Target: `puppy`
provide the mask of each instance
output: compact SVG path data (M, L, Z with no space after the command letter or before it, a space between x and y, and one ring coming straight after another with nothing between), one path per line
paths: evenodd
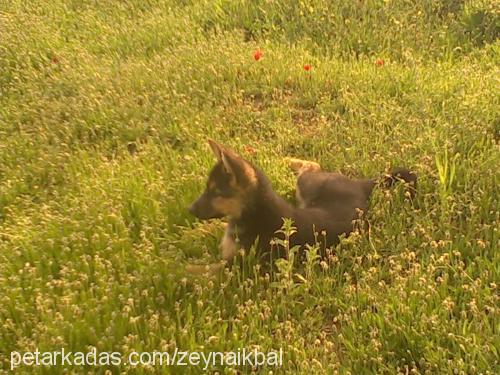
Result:
M317 163L295 159L289 159L291 167L298 175L296 190L296 197L300 207L294 207L277 194L262 171L232 151L220 145L213 140L209 140L210 146L217 159L217 163L210 171L205 191L190 207L189 211L200 220L227 217L228 223L223 239L220 243L222 259L230 262L240 248L249 249L256 243L258 254L274 259L284 256L284 250L271 245L271 241L283 224L283 218L291 218L296 231L290 238L290 246L314 244L320 239L323 249L339 243L339 235L349 235L354 229L354 223L368 208L369 198L374 187L379 184L389 186L399 179L407 183L412 197L415 191L417 179L414 173L404 169L399 169L380 179L352 179L337 173L324 172Z

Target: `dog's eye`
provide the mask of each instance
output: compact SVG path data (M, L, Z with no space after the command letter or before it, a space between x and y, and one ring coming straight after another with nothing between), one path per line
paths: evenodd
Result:
M209 193L214 196L217 196L222 195L222 190L218 188L214 187L209 190Z

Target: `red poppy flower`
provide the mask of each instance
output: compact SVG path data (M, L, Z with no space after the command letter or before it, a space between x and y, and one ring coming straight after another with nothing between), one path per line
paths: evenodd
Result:
M383 66L385 63L383 59L377 59L375 62L376 65L379 66Z
M310 71L312 68L312 66L308 64L305 64L303 67L305 71Z
M260 50L256 50L253 55L255 61L258 61L262 58L263 54Z

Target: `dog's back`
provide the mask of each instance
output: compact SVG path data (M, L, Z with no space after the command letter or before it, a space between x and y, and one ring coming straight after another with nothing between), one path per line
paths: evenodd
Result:
M342 174L323 172L305 172L299 176L297 183L297 189L296 193L299 203L302 208L319 208L328 211L331 220L336 221L350 221L358 218L357 210L366 211L368 208L368 200L375 184L374 180L366 179L350 179Z

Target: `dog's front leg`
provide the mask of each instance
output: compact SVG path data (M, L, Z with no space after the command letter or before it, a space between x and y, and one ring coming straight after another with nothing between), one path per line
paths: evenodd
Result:
M239 249L239 247L234 237L234 231L231 224L228 224L223 238L220 244L221 254L221 258L229 263L233 259Z

